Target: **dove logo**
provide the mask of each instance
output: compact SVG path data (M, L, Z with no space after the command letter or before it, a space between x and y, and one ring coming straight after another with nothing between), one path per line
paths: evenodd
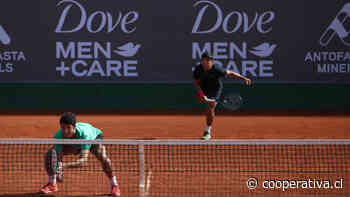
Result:
M130 42L124 44L114 43L117 39L125 40L128 38L116 36L110 37L108 41L102 40L97 36L93 36L88 40L80 41L81 37L74 37L76 41L66 40L67 36L63 36L63 41L56 41L56 61L57 59L56 71L62 77L75 77L80 78L99 77L103 77L111 79L128 78L134 78L139 76L137 70L138 62L137 57L141 44ZM59 0L57 6L61 11L55 31L58 34L79 34L79 32L90 33L95 35L103 33L108 36L116 32L128 35L136 32L137 27L135 25L139 18L139 13L135 11L119 12L115 13L105 10L94 10L94 8L88 6L88 1L78 0Z
M277 45L275 44L270 45L269 43L264 43L260 45L253 48L253 50L250 50L250 54L251 53L259 57L264 58L268 57L272 54L275 49Z
M245 34L256 28L256 31L262 34L266 34L272 31L271 23L275 17L275 13L272 11L263 12L263 14L255 13L254 19L250 20L248 14L243 11L232 11L226 15L223 11L220 6L213 2L207 0L203 0L195 3L193 7L202 6L195 20L192 30L192 34L207 34L215 32L220 29L227 34L231 34L239 31L240 30ZM207 19L213 16L209 14L210 7L212 11L216 13L216 23L211 23L211 27L206 29L200 28L204 17Z
M11 40L9 36L3 27L0 25L0 42L5 45L9 45L10 44Z
M249 46L249 43L244 40L242 41L242 36L246 37L250 35L249 33L262 34L266 36L274 30L272 25L276 17L275 11L257 11L253 14L250 14L245 11L239 10L233 10L228 7L224 7L217 2L209 0L198 0L193 6L196 13L193 26L191 32L196 41L192 42L192 59L197 61L197 60L201 59L201 55L205 52L209 52L214 56L215 64L219 65L229 70L232 70L245 76L249 75L253 77L266 78L274 77L273 68L274 61L271 57L275 51L277 44L265 42L258 42L258 45ZM220 40L212 41L216 33L220 35L216 37L222 39L222 34L226 34L225 40ZM236 33L239 33L240 40L235 40L237 36L230 36ZM208 42L202 37L208 34ZM226 40L230 38L230 42Z
M327 46L334 37L335 36L337 36L342 41L345 46L350 46L350 29L348 25L346 26L349 28L346 28L345 24L350 24L350 3L346 3L326 30L323 34L320 39L320 45L325 46Z
M81 30L85 27L88 32L93 33L98 33L104 31L111 33L115 31L119 25L122 32L129 34L133 33L137 29L134 27L134 23L138 20L139 16L138 12L134 11L130 11L123 15L122 12L118 12L118 16L115 20L113 17L113 14L107 11L106 12L102 11L96 11L89 14L86 9L83 5L78 2L74 0L61 0L56 6L60 6L65 3L69 4L63 9L63 10L59 18L59 21L56 27L55 33L72 33L77 32ZM63 29L67 17L70 12L77 13L72 11L73 6L79 11L80 17L80 23L76 24L74 28L68 29ZM94 23L97 27L94 28Z
M119 50L114 50L115 53L121 56L128 57L132 57L136 55L138 51L141 46L140 44L136 44L136 46L134 43L130 42L128 43L123 45L117 48Z

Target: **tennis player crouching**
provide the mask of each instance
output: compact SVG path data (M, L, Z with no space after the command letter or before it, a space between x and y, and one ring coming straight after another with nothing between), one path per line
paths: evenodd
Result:
M207 126L203 135L202 140L209 140L211 137L211 129L213 121L215 114L215 110L217 102L211 100L218 100L221 94L223 86L222 82L222 78L228 76L234 78L238 78L243 80L246 85L251 85L251 80L237 73L225 69L220 66L213 64L213 57L208 53L204 53L201 58L201 64L195 67L193 72L194 84L197 91L197 99L201 102L207 103L208 107L206 115L206 122Z
M90 144L64 145L56 144L46 153L45 158L45 166L47 173L49 177L49 183L43 187L42 187L40 191L45 194L53 192L58 191L56 181L63 181L63 177L62 170L68 168L81 167L87 162L89 153L90 152L96 156L96 157L101 163L103 167L103 170L107 176L110 180L111 184L111 194L114 196L120 196L120 190L115 176L113 175L112 164L111 160L107 157L106 153L106 149L104 145L98 144ZM76 115L70 112L66 112L61 116L60 121L60 125L61 129L57 131L53 138L58 139L79 139L88 140L103 139L102 131L94 127L87 123L76 122ZM80 158L73 162L62 162L63 156L68 154L78 154Z

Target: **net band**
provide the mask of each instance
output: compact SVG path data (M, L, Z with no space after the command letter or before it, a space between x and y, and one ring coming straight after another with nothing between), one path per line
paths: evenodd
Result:
M93 140L75 140L67 139L63 140L53 139L30 139L28 138L24 139L2 138L0 140L0 144L94 144L127 145L136 145L140 144L147 145L318 145L343 144L345 145L350 144L350 140L340 139L297 139L293 140L287 139L249 140L212 140L208 141L198 140L123 140L115 139Z

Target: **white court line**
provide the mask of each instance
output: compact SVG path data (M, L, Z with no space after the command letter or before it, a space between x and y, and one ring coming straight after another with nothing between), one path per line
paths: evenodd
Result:
M145 197L147 197L149 193L149 189L151 185L152 172L150 169L147 174L146 184L145 191Z

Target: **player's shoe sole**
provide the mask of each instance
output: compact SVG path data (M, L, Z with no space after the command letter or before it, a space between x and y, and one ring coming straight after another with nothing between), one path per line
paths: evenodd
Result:
M114 196L120 196L121 195L119 186L117 185L113 185L112 188L111 195Z
M47 194L54 192L57 192L58 190L58 188L56 184L48 184L46 185L40 189L40 193Z

